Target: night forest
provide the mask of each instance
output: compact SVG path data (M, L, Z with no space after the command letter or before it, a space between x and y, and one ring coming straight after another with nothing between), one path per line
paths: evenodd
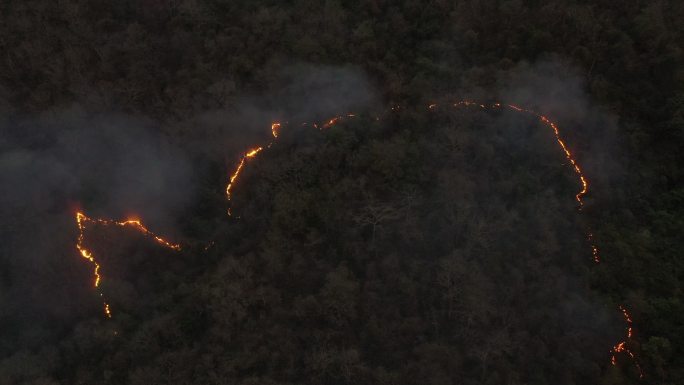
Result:
M684 3L679 1L485 0L246 1L206 0L84 1L9 0L0 3L0 385L115 384L540 384L684 384Z

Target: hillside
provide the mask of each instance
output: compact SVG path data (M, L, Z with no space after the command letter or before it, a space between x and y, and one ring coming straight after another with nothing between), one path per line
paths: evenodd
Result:
M503 1L230 2L215 0L89 2L33 0L0 4L0 303L0 384L341 384L345 383L572 384L676 384L684 382L681 235L684 213L681 151L684 131L683 6L676 2ZM508 107L508 103L535 111L554 122Z

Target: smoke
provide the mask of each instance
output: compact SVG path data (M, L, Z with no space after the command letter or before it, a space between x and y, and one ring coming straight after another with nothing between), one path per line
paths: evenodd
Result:
M197 203L199 179L206 174L206 160L224 162L221 174L212 177L217 191L222 191L229 172L235 165L240 153L249 147L270 140L270 123L275 120L325 119L338 114L370 106L377 98L363 72L352 68L324 67L301 64L288 67L277 74L265 91L247 94L224 108L200 113L181 122L158 122L145 117L113 113L91 113L78 105L38 116L0 120L0 269L0 328L3 332L0 357L19 347L32 348L43 344L61 333L66 333L74 320L101 316L101 303L90 287L92 276L91 266L81 260L74 247L77 233L74 211L82 209L91 217L121 219L133 216L141 218L152 231L176 240L181 236L179 216ZM11 111L10 107L0 103L2 110Z
M326 119L336 115L367 108L377 103L377 96L373 89L369 80L362 71L349 67L318 67L302 64L284 69L276 82L279 90L272 95L270 102L282 113L296 121L303 119Z
M270 124L274 121L300 122L325 119L339 114L373 107L379 99L365 74L353 68L301 65L289 66L267 82L266 90L245 95L224 108L206 112L163 127L157 121L118 114L91 114L77 107L34 118L0 123L0 238L0 330L4 331L0 344L0 356L5 356L15 346L36 347L68 327L68 320L102 316L89 303L100 305L84 287L89 287L91 268L79 258L74 249L76 231L73 215L75 209L83 207L90 216L119 218L135 215L143 218L149 228L160 234L178 233L179 214L195 203L198 170L190 159L203 157L224 162L223 174L216 177L216 190L221 190L240 153L256 144L263 144L270 140ZM612 160L616 146L610 141L617 128L616 119L593 104L584 92L583 76L560 62L552 60L532 64L524 63L499 78L498 100L519 104L541 112L559 122L563 132L579 153L578 158L593 185L619 174L620 167ZM591 336L620 325L606 322L608 311L591 297L579 278L554 269L560 283L553 294L568 293L558 305L563 315L582 322L569 322L567 335L580 334ZM522 133L524 127L517 121L515 128ZM584 235L579 231L575 236L580 240ZM548 301L547 297L539 297L538 302ZM566 199L574 203L571 193Z
M580 120L585 120L589 113L591 104L585 91L585 82L579 72L561 60L551 58L534 63L522 62L515 67L499 77L499 95L501 99L513 103L517 103L538 110L543 108L545 113L550 115L557 119L573 116Z
M507 206L508 214L487 218L486 211L478 209L478 219L494 223L493 228L507 228L496 224L499 218L509 219L523 215L526 221L510 226L516 233L514 240L523 242L519 245L510 244L512 275L528 276L524 282L533 282L538 279L546 283L543 288L531 289L534 284L526 283L529 293L524 296L526 302L556 310L546 326L555 324L559 331L555 336L560 346L572 344L574 351L580 351L593 362L610 359L606 351L625 336L621 334L625 326L617 308L605 303L589 286L588 269L594 268L590 246L587 241L587 223L593 224L598 249L602 251L600 219L608 206L615 205L616 187L626 181L625 155L619 141L619 119L588 94L584 74L558 57L549 57L533 63L523 62L495 74L495 83L491 84L491 76L484 81L485 85L467 87L460 95L472 100L512 104L540 113L559 125L560 135L579 164L589 184L582 212L577 211L574 195L582 189L579 179L557 142L553 130L545 124L535 122L534 115L503 109L507 112L486 114L493 120L477 130L481 136L468 147L479 146L495 138L504 145L496 151L507 157L517 156L515 166L524 168L534 178L540 178L530 187L525 179L515 180L509 175L504 175L504 182L518 184L520 189L531 188ZM533 257L515 258L515 253L535 244L539 239L547 247L542 254L545 260L542 265L535 265ZM510 288L516 287L515 281L504 281L498 292L486 298L515 297L520 293ZM482 185L493 185L502 168L482 172ZM486 202L497 203L497 188L474 194ZM490 257L481 262L485 277L495 264ZM534 323L534 312L519 315L529 324L520 326L522 330ZM606 264L615 257L601 254ZM506 238L504 233L492 237L499 241ZM493 274L489 279L495 280L497 276ZM486 152L476 150L475 155Z
M200 153L212 159L222 159L225 167L231 168L246 149L266 143L271 139L270 125L276 121L296 125L306 122L320 122L348 112L359 112L380 106L379 97L372 84L363 71L354 67L320 66L301 63L287 66L274 72L263 91L246 93L226 107L201 113L181 123L182 141L196 153Z
M88 210L94 210L94 214L108 214L112 216L121 216L132 214L142 215L152 221L164 222L180 210L192 197L192 171L183 151L155 132L153 123L144 119L117 115L90 115L75 107L60 113L20 122L8 123L4 129L8 134L3 145L0 166L2 170L2 203L4 208L25 209L42 211L63 209L65 202L83 206Z
M586 78L579 70L561 59L552 56L534 63L522 62L512 69L500 74L497 81L498 100L523 106L548 116L559 124L563 135L575 153L588 176L594 182L594 190L599 193L606 188L607 184L623 182L626 177L623 162L626 157L619 143L619 118L595 101L587 92Z
M573 154L588 181L588 193L583 199L585 206L577 216L584 216L584 225L566 229L565 235L581 240L587 233L586 222L593 224L594 232L599 234L599 238L594 240L601 251L601 217L620 205L619 193L628 179L627 156L620 142L619 128L620 124L619 118L595 100L587 91L586 78L579 70L556 57L550 57L534 63L522 62L513 68L499 74L497 82L497 100L525 107L544 115L558 124L561 136ZM590 263L591 251L586 244L583 254L565 262L569 268L564 270L562 279L569 283L566 296L560 304L573 329L589 335L601 336L602 342L594 346L605 345L608 336L616 343L622 337L620 333L625 324L617 309L600 302L595 294L586 288L586 270L582 267ZM550 130L547 135L549 144L547 149L527 149L547 153L551 150L560 151ZM567 176L572 179L577 193L581 186L568 163L563 164L568 167ZM615 256L601 254L602 263L610 263ZM515 137L509 137L511 143L519 143ZM551 163L554 157L549 156L547 162ZM517 129L516 123L507 123ZM568 200L572 200L572 195L568 195ZM549 212L550 217L555 213Z
M47 334L58 330L69 320L91 311L92 293L89 289L91 271L74 250L76 231L74 212L83 208L89 215L118 218L134 215L143 218L150 227L161 233L176 232L176 216L192 202L195 184L191 165L183 151L155 132L153 123L144 119L112 114L104 115L90 115L76 106L60 112L27 119L4 122L0 129L3 133L0 145L0 238L2 242L0 257L0 325L8 334L6 344L11 335L29 346L45 340Z

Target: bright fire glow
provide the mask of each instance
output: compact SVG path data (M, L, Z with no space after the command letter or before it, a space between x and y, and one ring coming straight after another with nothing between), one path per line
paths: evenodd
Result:
M325 123L324 123L322 127L325 128L329 128L334 125L338 122L344 117L340 116L337 116L335 117L330 119Z
M241 158L237 166L230 176L225 190L227 199L230 203L232 199L232 191L248 159L254 158L265 148L270 148L278 138L283 124L279 122L275 122L271 124L271 131L273 139L265 147L263 146L256 147L247 151ZM345 116L339 115L329 119L322 124L312 123L311 126L320 130L329 128L346 118L355 118L357 114L351 113L347 113ZM232 217L232 209L228 208L228 215ZM303 126L307 126L310 124L305 122L300 124Z
M271 128L272 136L275 138L279 137L278 136L278 132L281 126L281 124L277 122L273 122L275 123L272 123Z
M134 219L129 219L121 222L107 219L93 218L88 217L84 213L80 211L76 213L76 221L79 232L76 244L76 248L82 257L90 262L93 266L93 286L98 291L102 278L100 272L101 266L96 260L93 252L86 248L85 243L85 234L86 224L100 225L105 226L111 226L132 227L145 236L153 239L159 244L173 250L180 250L181 246L178 244L172 243L166 240L150 231L142 224L140 220ZM110 319L112 315L110 306L105 300L103 303L105 315ZM100 291L100 296L104 297L103 293Z
M263 150L263 147L257 147L250 150L243 155L236 169L230 177L229 183L226 187L226 195L228 200L230 201L232 197L232 190L237 179L246 162L247 159L254 158L257 154ZM275 138L277 138L278 132L272 127L272 132ZM231 209L228 209L228 215L232 215ZM277 127L281 127L279 123L274 123L274 125L277 124ZM267 146L270 147L270 144Z
M644 373L634 354L630 349L626 347L626 340L620 342L613 347L611 360L612 366L617 364L616 354L623 352L627 354L631 359L634 363L637 370L641 379L644 377ZM626 339L631 339L633 335L632 319L630 314L628 312L624 307L620 305L619 308L627 325L626 335Z
M583 197L588 193L588 182L579 164L574 157L561 135L557 124L542 114L511 104L494 103L489 105L466 100L462 100L452 104L453 108L464 107L478 107L482 109L495 109L508 108L514 111L534 116L553 131L555 138L565 157L570 163L580 182L580 189L575 195L575 199L578 203L580 211L583 206ZM83 257L92 263L94 267L94 285L98 288L101 278L99 271L100 267L91 252L83 246L84 239L84 222L100 223L106 225L133 226L144 234L153 237L158 243L176 250L181 247L170 243L148 231L138 220L129 220L122 222L117 222L109 220L91 219L79 212L77 216L77 221L80 232L77 244L77 248ZM226 189L226 195L229 203L232 197L232 191L247 160L254 158L265 148L259 146L245 152L236 168L230 176ZM616 354L624 351L632 360L643 378L643 372L633 353L626 346L626 340L615 345L612 350L611 364L616 365ZM328 128L336 124L346 116L338 115L320 124L314 123L310 124L314 128L319 129ZM274 121L271 126L272 141L265 147L270 148L280 135L282 124ZM599 250L593 242L593 234L589 232L587 238L590 244L593 261L598 264L600 260ZM627 323L627 339L631 339L633 334L632 319L623 306L619 307ZM435 111L439 106L436 102L428 105L428 110ZM109 304L105 303L105 315L111 317ZM390 108L391 111L398 111L401 106L395 105ZM353 118L357 115L352 113L347 113L346 118ZM308 123L302 123L302 127L309 125ZM374 120L381 120L378 115ZM230 208L227 213L231 215Z
M530 110L511 104L505 105L515 111L522 113L526 113L537 117L543 123L552 129L558 144L577 175L580 183L580 190L575 196L575 200L578 202L580 211L583 206L583 197L588 193L588 182L582 171L580 166L569 149L566 143L562 138L557 124L545 116ZM635 354L626 347L626 341L621 341L613 347L611 361L613 365L617 364L616 354L623 352L627 354L633 362L639 374L640 378L644 378L644 373L639 363L636 359ZM619 308L627 324L627 339L631 339L633 335L632 319L624 307L620 305ZM600 258L599 251L593 240L593 234L589 232L587 238L589 241L592 253L592 258L595 263L600 263ZM476 103L469 101L461 101L453 104L454 107L465 106L478 106L484 109L485 105ZM502 103L495 103L490 106L493 108L501 108ZM434 109L431 104L430 109Z

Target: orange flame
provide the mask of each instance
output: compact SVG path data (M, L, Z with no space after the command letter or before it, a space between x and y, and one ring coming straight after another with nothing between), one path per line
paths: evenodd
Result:
M148 230L138 219L130 219L120 222L106 219L90 218L81 212L76 212L76 220L79 231L76 247L82 257L90 262L93 266L94 288L98 288L102 278L100 274L100 265L95 259L93 253L84 246L85 238L85 222L104 225L131 226L146 236L153 238L159 244L174 250L180 250L180 245L169 242ZM489 108L499 108L505 106L515 111L532 115L538 118L542 122L553 130L556 140L580 181L581 189L575 196L581 210L583 204L583 197L588 193L588 182L581 169L565 142L562 138L557 124L545 116L530 110L511 104L503 105L499 103L493 103ZM265 147L257 147L246 152L241 158L236 170L231 174L226 189L227 198L230 202L232 189L246 163L246 160L255 158ZM617 364L616 354L624 352L632 359L641 377L645 376L633 352L626 347L626 341L621 341L613 347L611 361L613 365ZM627 339L631 339L633 335L632 318L623 306L619 306L627 325ZM279 135L282 125L278 121L271 124L271 132L273 139L266 147L270 148ZM474 106L484 109L489 107L484 104L466 100L462 100L452 104L453 107ZM590 243L594 262L599 263L600 259L598 249L593 242L593 235L590 231L587 237ZM321 125L320 129L331 127L345 117L336 116ZM112 317L110 306L107 302L103 300L104 312L108 319ZM439 105L435 103L428 105L428 110L435 110ZM391 111L399 110L400 106L391 106ZM346 117L352 118L357 115L347 112ZM313 123L313 127L319 129L319 124ZM376 115L375 120L381 120ZM230 208L227 213L231 215ZM102 292L99 296L104 297Z
M281 126L281 124L277 122L273 122L275 123L272 123L271 128L272 136L275 138L279 137L278 136L279 130Z
M323 124L322 128L329 128L334 125L344 117L341 116L337 116L335 117L330 119L324 124Z
M613 347L612 352L611 360L611 364L615 366L617 363L616 354L623 352L627 354L633 362L639 374L640 378L644 378L644 373L639 363L636 359L635 355L630 349L626 347L626 341L621 341ZM620 305L619 308L627 324L626 338L631 339L633 334L632 323L632 319L630 315L624 307Z
M145 236L152 238L159 244L173 250L180 250L181 246L168 241L150 231L137 219L131 219L119 222L113 220L87 217L83 212L78 211L76 214L76 221L79 232L76 244L76 248L82 257L90 262L93 266L93 284L94 288L98 289L102 279L100 272L101 265L96 260L93 253L85 247L85 228L87 223L109 226L113 225L120 226L129 226L134 228ZM112 316L110 306L106 301L103 303L105 315L110 319ZM101 291L99 296L104 297Z
M241 158L236 168L230 176L228 184L226 186L226 196L228 201L230 202L232 198L232 191L237 180L248 159L255 158L264 148L262 145L246 152ZM330 128L344 118L346 116L339 115L328 120L320 126L316 123L310 124L315 128L321 130L321 129ZM273 140L267 144L265 148L270 148L273 144L278 139L282 123L278 122L271 123L271 131L273 138ZM356 114L347 112L346 117L351 118L356 117ZM230 207L227 212L229 216L232 216L232 210ZM300 124L302 126L306 126L309 124L305 122Z
M544 115L538 113L513 104L503 104L498 102L488 105L468 100L462 100L452 104L452 107L457 108L463 106L469 107L474 106L482 109L486 109L490 108L495 109L506 107L517 112L524 113L537 117L539 120L553 131L555 138L565 157L570 163L580 182L580 190L575 195L575 199L578 203L580 211L584 205L583 198L587 193L589 184L579 164L574 157L561 135L557 124ZM231 198L231 190L234 184L245 164L245 159L255 157L263 148L259 147L246 153L241 159L236 169L230 177L229 183L226 188L226 192L229 202ZM615 354L621 352L625 352L631 357L639 371L641 377L643 377L643 373L633 353L627 349L624 342L620 342L612 349L613 355L610 362L615 366L616 360ZM592 253L592 258L595 263L600 263L600 257L598 248L593 242L593 235L590 231L587 238L589 242ZM328 128L336 124L344 116L335 116L324 123L320 126L315 123L311 124L314 128L319 129ZM632 338L632 328L631 319L624 308L619 306L628 324L627 338ZM278 137L278 134L281 127L281 123L273 123L271 129L275 141ZM436 103L428 104L428 109L432 111L437 109L439 105ZM397 111L402 107L395 105L389 108L392 111ZM357 115L349 112L346 116L352 118ZM273 141L267 146L269 149L274 142ZM375 120L379 121L380 117L376 115ZM308 125L307 123L302 123L302 127ZM227 213L231 215L230 208Z
M593 261L596 263L600 263L600 259L599 252L597 247L593 242L593 234L589 232L587 238L590 244L591 250L592 248L592 253Z
M579 177L581 185L581 190L576 194L575 198L581 207L583 204L582 197L588 192L588 183L579 165L574 158L561 136L557 125L547 117L530 110L522 108L516 105L508 104L507 106L515 111L527 113L537 117L545 124L552 129L558 143L563 151L566 158L571 164L575 172ZM494 106L501 106L498 103ZM485 106L481 105L479 106L483 107Z
M257 154L263 150L263 147L257 147L246 152L242 157L236 169L232 174L230 178L229 182L226 187L226 195L229 202L232 197L232 191L235 182L244 166L247 159L254 158ZM277 138L277 131L273 129L273 125L272 127L274 138ZM232 215L230 208L228 211L228 215ZM280 123L276 123L278 128L280 127Z
M588 193L588 182L583 173L579 164L575 159L565 142L562 138L557 124L545 116L535 112L512 104L505 105L518 112L530 114L539 118L542 122L553 130L556 139L566 158L572 166L579 179L581 188L579 192L575 195L575 200L578 202L580 211L583 206L583 197ZM611 364L617 365L616 354L624 351L630 357L638 371L641 379L644 377L644 373L639 363L636 359L635 354L626 347L626 342L622 341L615 345L612 350ZM620 305L619 307L627 324L627 338L631 339L633 334L632 319L624 307ZM589 241L592 252L593 261L600 264L600 257L598 248L593 242L593 235L590 231L587 237ZM454 104L454 107L465 105L465 106L478 105L482 108L486 106L468 101L461 101ZM501 108L501 103L493 103L492 108Z

